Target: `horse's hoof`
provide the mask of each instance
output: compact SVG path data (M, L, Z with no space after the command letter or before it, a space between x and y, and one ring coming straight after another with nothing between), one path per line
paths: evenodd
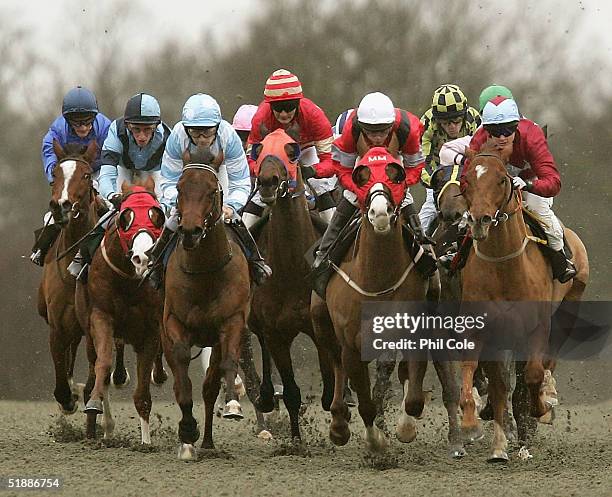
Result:
M69 403L65 404L58 404L60 411L63 415L71 415L75 413L78 409L78 405L77 401L78 400L73 397Z
M487 461L491 463L504 463L508 462L509 459L506 451L501 449L497 449L493 451L487 460Z
M465 448L461 446L462 447L451 447L449 450L449 454L450 458L455 459L460 459L466 456L467 454Z
M417 428L415 420L412 416L402 413L399 418L396 428L396 435L398 440L403 443L409 443L416 439L417 433Z
M462 428L462 435L465 443L474 443L480 440L485 436L480 425L472 427Z
M178 459L185 461L192 461L197 459L197 451L195 445L189 444L184 443L180 445L178 452Z
M351 392L345 392L344 397L344 401L347 407L356 407L357 403L353 396Z
M130 384L131 379L128 371L125 368L125 375L121 374L116 370L113 371L110 376L110 383L116 388L120 389L125 387Z
M366 446L366 450L370 452L378 453L382 453L386 450L388 446L388 442L383 432L375 426L371 426L366 428L365 438Z
M230 400L225 406L223 411L223 415L222 415L224 419L234 419L238 420L243 419L242 409L238 401L234 400Z
M103 402L100 400L90 399L87 403L85 407L84 412L88 414L103 414Z
M339 446L343 446L347 444L350 438L350 431L347 423L335 423L332 421L329 434L330 439L334 445Z
M156 372L154 368L151 372L151 383L154 385L159 386L163 384L167 381L168 377L167 371L163 368L155 374Z
M257 436L260 440L268 441L273 439L273 437L272 433L267 430L264 429L259 432Z
M255 405L256 409L262 413L271 413L274 409L275 406L273 397L262 397L261 395L256 398Z

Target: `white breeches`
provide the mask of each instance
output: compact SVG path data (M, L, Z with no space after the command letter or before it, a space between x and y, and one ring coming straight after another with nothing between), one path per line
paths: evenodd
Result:
M531 193L522 191L523 201L523 205L530 211L539 217L542 221L542 225L547 236L550 248L556 251L563 249L563 229L560 222L552 210L553 200L552 198L541 197Z

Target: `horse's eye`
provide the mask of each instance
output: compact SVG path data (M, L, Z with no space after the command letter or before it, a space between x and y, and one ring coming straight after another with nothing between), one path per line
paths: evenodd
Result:
M91 178L91 174L87 173L84 174L84 179L89 180Z

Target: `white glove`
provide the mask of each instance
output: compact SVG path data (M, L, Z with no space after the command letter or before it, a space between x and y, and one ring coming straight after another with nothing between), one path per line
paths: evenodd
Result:
M517 176L513 178L512 179L512 180L514 188L521 190L525 188L527 185L527 184L521 177Z

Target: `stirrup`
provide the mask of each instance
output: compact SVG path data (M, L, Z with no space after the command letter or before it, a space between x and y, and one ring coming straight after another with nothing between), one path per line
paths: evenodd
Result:
M78 279L82 272L84 268L82 261L78 260L75 258L69 265L67 268L68 272L74 277Z

